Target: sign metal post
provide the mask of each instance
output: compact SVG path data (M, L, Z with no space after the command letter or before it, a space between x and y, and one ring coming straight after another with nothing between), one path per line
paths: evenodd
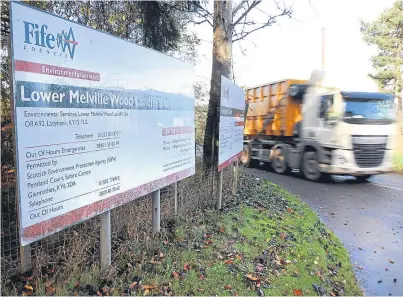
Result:
M152 192L152 223L153 229L155 232L159 232L160 230L160 190L155 190L157 191Z
M101 263L101 267L103 270L108 268L111 264L111 230L110 211L106 211L106 212L100 215L100 249Z

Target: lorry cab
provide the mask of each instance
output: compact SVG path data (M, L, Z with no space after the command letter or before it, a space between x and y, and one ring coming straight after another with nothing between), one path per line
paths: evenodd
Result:
M325 150L330 151L330 162L318 162L321 171L326 173L355 175L364 180L371 175L391 171L392 161L392 151L395 145L394 133L396 128L394 124L395 107L393 95L389 94L373 92L348 92L331 90L327 92L307 92L304 98L303 108L302 139L315 141Z

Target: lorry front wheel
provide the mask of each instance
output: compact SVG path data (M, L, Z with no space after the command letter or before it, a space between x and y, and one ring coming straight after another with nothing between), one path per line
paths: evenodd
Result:
M302 173L305 178L311 181L319 181L322 177L322 173L320 170L316 152L310 151L306 151L308 152L304 152L303 156L302 165L301 164L302 169Z

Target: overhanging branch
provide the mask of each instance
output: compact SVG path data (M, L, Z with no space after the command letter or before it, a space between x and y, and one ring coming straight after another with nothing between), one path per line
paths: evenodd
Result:
M292 11L291 7L290 9L285 9L279 14L272 16L268 17L270 18L265 23L261 24L256 24L254 25L259 25L251 30L247 31L243 30L239 33L235 32L233 35L233 40L231 41L235 42L241 40L245 38L252 33L261 29L272 25L276 22L276 18L283 16L286 16L291 17Z
M246 9L245 10L237 20L233 22L232 26L234 27L239 23L240 23L242 19L244 19L249 12L255 7L263 1L261 0L254 0L250 6Z
M247 3L248 0L244 0L233 10L232 14L232 18L234 18L240 9L243 8L245 3Z

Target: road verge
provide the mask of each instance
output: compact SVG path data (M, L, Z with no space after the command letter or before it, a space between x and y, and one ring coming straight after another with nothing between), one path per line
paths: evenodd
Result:
M63 275L63 268L40 276L21 276L18 281L9 281L3 293L33 295L167 295L245 295L292 295L296 296L309 295L362 295L354 275L347 251L333 232L326 228L313 211L296 197L275 185L247 174L241 174L238 195L225 203L224 207L220 212L209 210L200 211L166 224L164 233L156 236L147 244L141 246L128 243L116 255L111 268L105 272L100 272L99 267L82 267L78 265L76 271L68 275Z

